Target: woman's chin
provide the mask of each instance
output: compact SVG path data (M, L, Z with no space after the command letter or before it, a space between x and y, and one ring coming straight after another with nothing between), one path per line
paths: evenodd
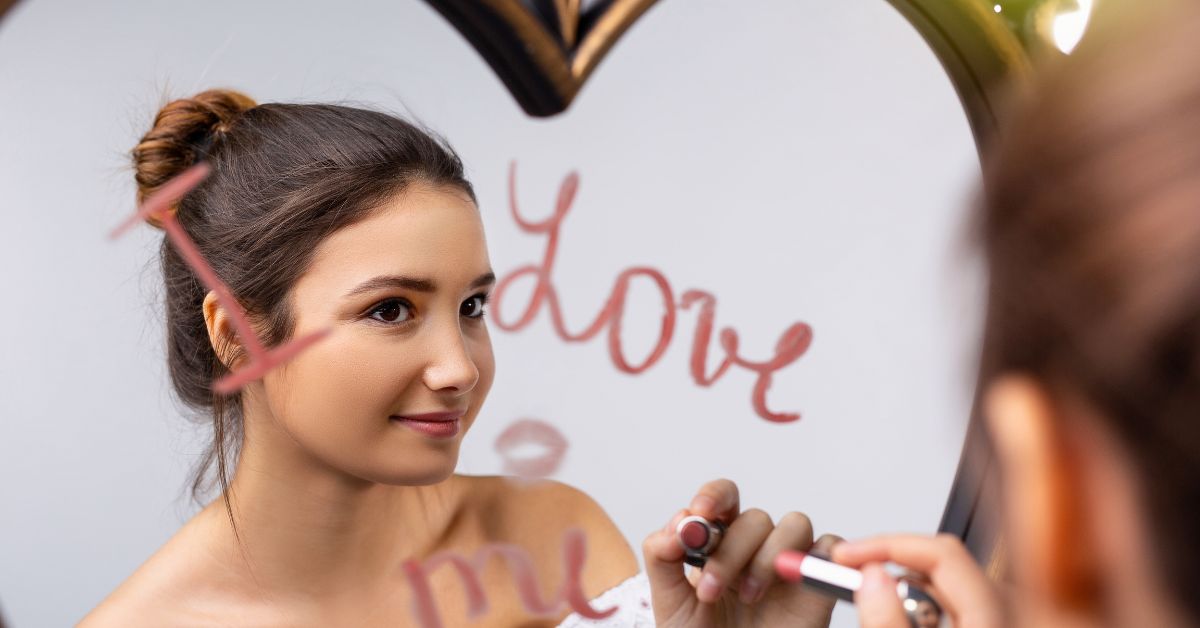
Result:
M457 450L451 455L446 455L444 460L432 461L428 464L419 466L407 465L402 469L396 469L382 470L378 477L371 479L379 483L397 486L426 486L440 483L450 478L453 474L457 466Z

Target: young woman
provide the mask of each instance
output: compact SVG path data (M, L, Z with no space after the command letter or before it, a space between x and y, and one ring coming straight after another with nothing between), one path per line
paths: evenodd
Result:
M907 627L891 581L877 564L888 559L929 574L955 626L1200 626L1200 348L1200 53L1200 3L1139 0L1126 6L1111 1L1074 55L1037 85L1031 100L1013 120L988 169L980 232L990 274L989 308L984 354L985 414L1000 473L1005 524L1003 555L1014 585L1007 608L958 541L950 537L888 536L835 547L834 559L866 568L865 585L857 599L865 628Z
M451 562L436 568L425 561L437 556L470 557L482 547L517 546L532 565L544 601L571 584L562 541L569 528L584 531L587 553L576 584L584 601L609 591L597 611L621 602L609 625L657 620L659 626L825 625L832 603L777 582L770 563L779 550L812 547L812 527L803 515L791 512L776 524L762 510L741 510L735 485L724 480L706 484L678 518L691 512L730 523L729 533L701 576L684 577L681 551L668 530L653 534L643 544L649 578L638 575L635 554L602 509L586 495L561 483L514 484L501 478L455 475L460 443L470 432L491 387L495 367L484 312L494 278L474 193L453 150L421 129L385 113L332 105L257 104L237 91L213 90L167 104L132 153L141 202L200 159L211 165L211 174L174 205L172 215L246 312L262 344L272 346L328 328L329 335L228 398L214 392L213 382L246 363L246 352L228 312L167 238L161 246L170 372L175 391L186 404L211 417L214 440L192 483L198 495L212 466L222 491L81 623L85 626L372 626L423 625L540 626L578 619L565 604L535 615L526 608L512 564L497 555L466 577ZM476 578L488 604L482 617L470 618L470 579ZM648 583L654 587L653 605L640 605Z

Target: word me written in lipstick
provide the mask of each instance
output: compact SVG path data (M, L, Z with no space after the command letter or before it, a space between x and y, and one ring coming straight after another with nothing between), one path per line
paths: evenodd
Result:
M488 600L479 575L493 555L503 558L513 575L522 605L532 615L542 617L557 614L564 603L580 616L589 619L604 619L620 610L615 606L600 611L592 607L582 590L581 574L586 557L586 539L583 530L571 528L564 531L562 539L563 564L565 580L562 586L550 600L543 600L540 595L537 574L527 551L516 545L501 543L488 544L476 551L470 560L460 553L449 551L439 552L422 561L411 560L404 563L402 569L414 594L413 613L421 628L442 628L443 624L436 605L436 600L429 578L431 572L445 565L453 566L468 597L467 615L474 620L488 610Z

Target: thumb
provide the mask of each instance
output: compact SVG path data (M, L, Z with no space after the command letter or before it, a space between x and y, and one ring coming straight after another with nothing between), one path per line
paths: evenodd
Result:
M854 596L855 603L858 607L861 628L909 628L910 624L897 594L897 582L878 564L869 564L862 568L863 581L861 586Z
M650 586L652 599L656 620L660 622L675 615L685 607L695 604L697 600L694 587L686 576L683 565L684 551L676 539L674 527L669 525L670 529L664 528L653 533L644 540L642 547L645 569Z

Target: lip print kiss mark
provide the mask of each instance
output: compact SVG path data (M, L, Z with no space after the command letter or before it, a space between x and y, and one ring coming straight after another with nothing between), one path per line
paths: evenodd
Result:
M259 379L272 369L283 364L328 334L328 329L317 331L269 350L264 347L254 332L241 306L209 265L176 219L171 205L204 180L212 170L207 163L202 162L189 168L168 182L145 201L135 214L111 232L110 238L115 239L141 220L157 219L174 246L205 287L214 292L221 306L229 316L237 335L250 359L246 366L216 381L212 389L219 394L231 394L250 382Z
M527 479L543 478L553 474L561 464L568 446L567 440L558 430L548 423L534 419L522 419L513 423L500 434L495 442L495 448L504 461L503 469L505 473Z

